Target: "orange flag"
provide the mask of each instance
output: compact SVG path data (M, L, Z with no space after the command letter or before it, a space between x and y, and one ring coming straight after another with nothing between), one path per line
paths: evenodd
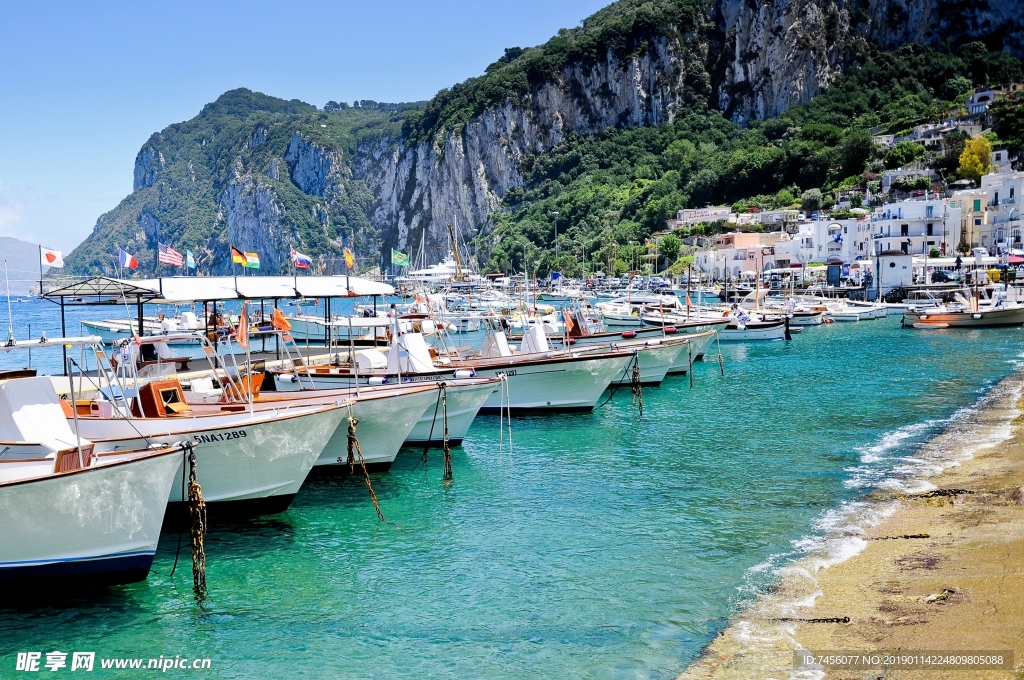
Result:
M285 331L290 330L291 326L280 309L275 308L272 317L272 324L275 329Z
M242 348L247 350L249 342L249 323L247 315L247 307L243 304L236 332L236 341Z
M275 308L272 317L272 323L274 328L278 330L285 331L283 338L286 342L291 341L291 336L286 332L290 330L291 326L280 309Z

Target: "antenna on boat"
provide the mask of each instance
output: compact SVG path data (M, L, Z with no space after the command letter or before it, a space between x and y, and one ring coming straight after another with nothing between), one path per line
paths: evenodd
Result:
M13 325L13 318L11 308L10 291L7 262L5 258L4 263L5 277L7 301L9 321L8 336L6 346L14 346Z

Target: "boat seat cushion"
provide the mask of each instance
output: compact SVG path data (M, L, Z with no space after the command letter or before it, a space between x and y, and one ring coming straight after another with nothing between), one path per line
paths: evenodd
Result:
M34 442L40 443L55 451L77 446L78 441L69 424L51 381L49 377L36 377L19 379L0 383L0 440ZM89 443L83 439L83 445Z

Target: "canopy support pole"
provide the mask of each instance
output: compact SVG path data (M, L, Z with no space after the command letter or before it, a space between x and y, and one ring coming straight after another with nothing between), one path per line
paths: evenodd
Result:
M67 337L66 332L65 305L65 296L60 296L61 322L61 333L62 337ZM62 345L62 350L64 362L64 374L65 376L69 375L67 367L68 363L67 359L67 349L66 345Z

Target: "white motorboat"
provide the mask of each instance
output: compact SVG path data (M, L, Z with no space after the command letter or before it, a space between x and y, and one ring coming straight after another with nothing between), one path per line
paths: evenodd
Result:
M145 317L143 321L143 335L150 337L190 331L198 331L202 329L202 323L193 312L184 312L180 316L171 318ZM101 321L93 320L84 320L80 323L86 331L102 339L103 344L114 345L133 337L133 331L138 325L136 320L105 319ZM177 340L166 343L170 345L195 345L195 340Z
M778 340L785 339L785 322L781 320L766 321L749 319L746 323L741 323L739 319L735 319L719 334L722 342Z
M277 407L250 401L247 381L238 381L225 371L213 373L227 388L226 395L213 390L211 397L189 403L177 378L146 380L139 377L132 362L124 361L119 366L120 378L105 369L91 401L80 404L66 416L75 423L81 435L97 443L118 442L97 455L115 460L126 449L143 447L155 442L171 443L185 438L193 442L201 484L212 514L248 515L280 512L288 507L313 465L341 422L346 404ZM171 489L170 503L183 503L181 486ZM203 336L192 334L209 352L208 357L215 352ZM97 362L104 367L102 352L96 352ZM219 366L226 366L225 357L219 356Z
M318 380L317 367L311 367L309 376L292 374L294 380L278 378L278 385L285 388L279 395L264 392L259 398L268 400L293 398L300 400L343 398L356 400L353 409L359 421L359 432L376 422L387 431L391 441L395 442L394 455L402 444L440 444L444 438L445 412L442 400L447 403L447 426L450 446L460 444L483 404L500 383L498 379L468 378L445 381L443 393L440 383L430 385L423 383L362 386L357 397L353 388L332 389L323 387L323 382ZM398 439L405 422L404 416L416 409L410 400L413 394L426 392L426 407L402 441ZM389 465L394 458L362 446L364 457L373 456L374 462L385 461ZM331 441L318 463L329 457L331 451L338 450ZM347 434L347 421L343 421L334 438ZM307 387L311 383L320 387L297 392L289 390L301 386ZM400 417L391 415L390 406L396 406L402 410Z
M557 411L592 410L603 392L632 359L631 352L614 352L592 355L570 350L550 350L541 326L528 328L523 348L513 353L503 331L490 330L481 349L454 350L439 355L436 362L420 333L403 333L391 346L386 359L372 349L357 353L358 367L312 367L317 388L349 388L358 381L361 386L395 381L400 383L435 382L469 377L506 378L507 388L491 393L480 411L485 412ZM292 382L295 371L271 371L279 383Z
M146 579L154 556L170 492L183 458L180 444L125 451L117 462L108 462L96 454L103 446L76 435L70 428L49 377L0 381L0 512L5 520L0 525L0 582L13 586L38 585L52 588L53 583L72 577L76 588L136 582Z

